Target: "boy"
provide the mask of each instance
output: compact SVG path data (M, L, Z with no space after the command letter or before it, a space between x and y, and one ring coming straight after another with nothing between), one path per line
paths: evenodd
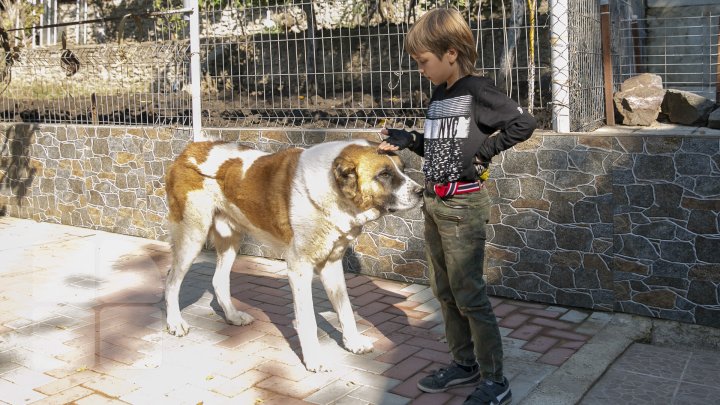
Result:
M446 336L452 357L451 364L419 380L418 386L422 391L436 393L455 387L477 384L477 388L467 399L465 404L507 404L511 402L511 393L508 381L503 374L503 349L497 321L487 295L483 278L484 252L491 201L483 182L488 176L487 167L493 156L530 137L536 126L535 119L493 85L489 79L473 75L477 53L471 30L458 10L434 9L421 17L410 29L405 40L405 48L418 65L419 71L435 85L426 116L424 134L395 129L382 129L381 134L388 135L378 148L382 150L396 150L408 148L424 158L423 169L426 179L426 190L424 194L425 246L433 292L440 302L445 324Z

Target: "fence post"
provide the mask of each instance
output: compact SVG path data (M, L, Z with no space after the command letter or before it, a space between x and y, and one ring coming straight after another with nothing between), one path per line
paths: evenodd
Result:
M611 44L609 0L600 0L600 15L603 61L604 92L605 104L606 125L615 126L615 119L613 103L613 84L612 67Z
M201 109L201 88L200 84L201 76L200 64L199 27L199 9L198 0L184 0L184 8L192 8L192 12L189 16L190 24L190 48L191 54L190 63L191 83L192 105L192 119L193 137L194 141L204 140L204 135L202 134Z
M718 42L717 49L716 72L716 96L715 100L716 104L720 104L720 16L718 16L718 28L719 30L717 38Z
M567 0L549 0L551 32L550 36L551 46L552 84L552 111L553 131L560 133L566 133L570 132L570 113L569 109L570 101L568 85L569 79L569 48L568 15Z

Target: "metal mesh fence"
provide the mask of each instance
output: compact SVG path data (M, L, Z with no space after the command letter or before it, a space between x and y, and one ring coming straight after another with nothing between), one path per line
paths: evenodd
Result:
M141 12L125 18L120 17L88 24L93 32L104 34L97 36L101 43L82 45L73 44L73 32L79 26L70 24L61 27L59 45L36 47L27 45L8 50L0 68L1 80L0 110L3 121L94 124L188 125L190 121L191 94L183 89L189 76L188 43L182 23L178 18L157 17Z
M203 107L207 112L203 125L214 126L296 126L365 128L391 121L391 125L420 126L431 91L431 83L417 72L413 61L403 48L404 37L411 23L425 11L438 5L456 7L464 14L475 35L479 54L476 67L507 90L508 94L522 104L528 107L528 32L534 28L537 38L547 38L547 4L543 1L535 12L535 27L528 25L526 0L421 2L411 0L396 2L338 1L332 2L295 2L270 6L256 5L246 1L238 8L210 9L203 12L201 18L204 40L202 51L204 79ZM549 98L549 63L546 46L536 45L534 56L534 112L549 121L546 105Z
M383 1L335 0L331 1L217 0L200 2L203 127L252 127L367 128L383 125L421 127L432 84L418 73L413 61L403 48L403 39L409 27L423 12L438 6L458 8L466 18L475 36L479 56L476 67L522 105L531 108L542 128L551 128L551 102L550 31L547 0L537 0L532 15L528 10L528 0L419 0ZM0 96L0 120L13 121L115 124L190 125L190 111L188 23L177 15L158 18L145 15L125 19L123 29L117 20L85 25L94 44L73 44L79 26L69 24L59 30L70 32L66 46L22 48L3 71L4 92ZM572 0L568 12L571 46L571 99L574 131L592 129L600 122L601 93L597 7L595 0ZM163 0L163 10L182 8L182 1ZM73 58L62 58L70 50L80 67L71 75Z
M570 131L592 131L603 125L605 118L604 110L597 106L602 105L604 97L603 88L602 49L599 8L596 0L578 0L568 2L568 19L570 55L570 78L569 82L570 102Z
M617 74L615 76L616 85L639 73L652 73L661 76L664 88L672 88L694 92L716 101L716 93L718 77L718 49L720 18L720 8L715 12L689 7L675 7L653 11L644 17L630 15L620 16L616 29L619 46L616 53Z

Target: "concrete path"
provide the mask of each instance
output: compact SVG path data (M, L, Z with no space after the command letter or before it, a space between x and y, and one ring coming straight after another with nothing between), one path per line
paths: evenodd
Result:
M214 254L205 251L190 270L181 291L182 312L192 328L190 334L179 339L164 332L163 280L171 262L167 243L72 227L0 216L0 403L77 404L121 403L140 404L461 404L473 388L461 388L438 394L424 394L415 387L418 379L449 361L438 304L428 286L391 281L347 273L346 280L362 333L376 340L374 352L356 356L342 349L337 319L319 283L314 284L315 303L322 344L336 364L333 373L307 373L301 362L284 262L243 256L235 262L231 282L235 305L256 317L251 325L240 327L226 324L211 288ZM637 340L647 335L651 324L647 319L492 297L504 339L507 377L511 380L514 404L624 403L612 397L614 379L626 379L638 372L622 362L613 363ZM674 378L677 397L695 384L715 382L720 368L720 359L701 353L704 370L716 373L703 382L683 374L660 375L656 378ZM645 348L631 346L630 358L641 356ZM692 358L675 357L693 371Z

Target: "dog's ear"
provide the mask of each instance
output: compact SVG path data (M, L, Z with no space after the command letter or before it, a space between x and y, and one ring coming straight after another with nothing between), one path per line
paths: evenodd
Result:
M337 185L342 193L345 197L352 200L356 197L358 184L356 168L355 164L343 156L338 156L333 163L333 171Z

